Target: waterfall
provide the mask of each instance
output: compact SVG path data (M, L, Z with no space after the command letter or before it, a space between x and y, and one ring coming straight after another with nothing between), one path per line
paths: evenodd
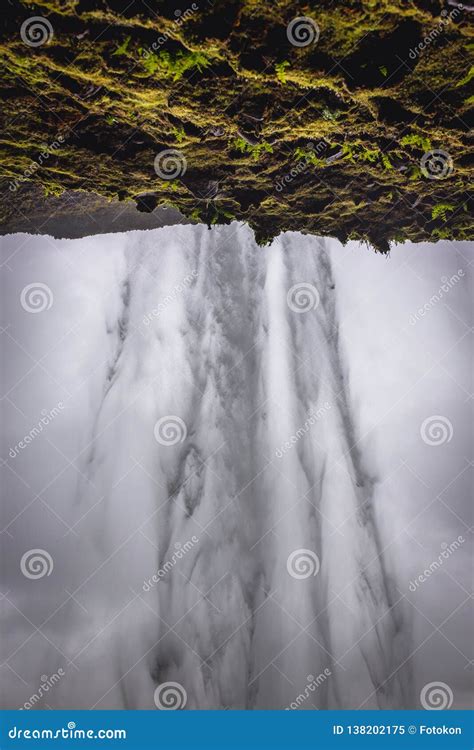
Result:
M404 501L398 508L385 497L390 445L373 447L362 413L378 395L375 375L361 392L355 376L358 320L348 308L343 290L365 283L344 270L344 250L338 242L288 233L266 248L256 247L251 231L240 224L209 231L203 226L183 226L83 240L80 281L76 280L71 243L60 243L50 284L63 317L29 316L30 335L49 329L48 356L42 361L55 382L40 388L35 402L42 407L61 400L65 409L44 435L65 460L50 477L40 441L14 461L28 468L29 483L47 488L24 514L33 513L20 547L49 549L57 573L37 582L17 580L17 607L31 612L32 583L43 598L33 622L47 641L32 633L30 655L38 674L49 675L63 667L65 674L36 707L153 708L156 686L171 682L184 689L187 709L251 709L406 708L413 705L413 613L400 589L405 564L395 557L387 528L409 502L408 479L399 479ZM372 267L392 262L364 254L366 296ZM54 529L40 520L50 512ZM21 688L22 701L32 688Z

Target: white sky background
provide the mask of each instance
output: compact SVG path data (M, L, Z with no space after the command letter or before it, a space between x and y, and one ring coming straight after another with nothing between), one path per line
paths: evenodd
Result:
M314 262L320 240L291 233L264 250L254 246L250 231L234 223L230 228L178 227L69 241L23 235L2 238L2 294L3 486L4 570L2 611L4 706L16 709L36 690L42 677L67 664L66 675L46 700L51 707L153 708L153 671L158 614L167 621L194 600L183 576L206 593L213 583L205 570L233 568L230 582L217 589L214 607L224 612L223 620L197 605L190 626L171 636L157 656L166 678L187 684L190 707L240 706L246 687L239 675L239 662L258 675L256 707L281 708L304 688L308 657L315 652L314 641L297 647L281 657L265 654L292 633L283 613L278 637L255 654L245 627L219 651L211 688L195 678L195 654L207 659L239 625L250 595L260 597L246 552L247 541L277 507L286 513L288 492L307 488L312 464L343 451L335 410L316 424L282 462L274 461L274 449L305 421L301 403L317 405L339 388L326 380L325 289L318 310L292 316L285 303L289 281L318 283L327 278ZM415 709L422 685L440 680L452 687L456 709L470 706L473 656L468 596L471 587L472 493L472 247L466 242L395 246L387 259L355 243L328 242L335 290L330 297L338 324L342 376L363 472L375 479L373 504L386 570L408 625L402 636L413 658ZM299 510L289 515L262 550L260 562L266 584L276 587L276 601L302 620L318 607L307 588L297 591L279 581L277 550L311 545L300 544L309 517ZM186 557L167 585L165 603L136 594L174 547L197 534L243 486L252 463L259 477L236 514L213 522L212 542ZM334 526L338 501L335 478L323 498L330 517L321 540L322 570L314 585L338 586L325 570L325 562L357 574L357 549L351 557L353 519ZM161 404L168 414L185 414L192 444L183 468L173 447L157 456L152 431ZM192 519L167 505L159 524L148 521L179 470L188 483L179 500L185 503L204 498ZM19 570L22 553L33 548L49 549L55 562L53 574L37 581L26 580ZM50 289L52 306L39 314L21 307L22 289L39 281ZM450 422L451 441L433 446L422 441L420 425L435 414ZM466 540L415 593L407 587L460 535ZM59 402L65 407L35 440L11 458L11 450ZM371 691L362 681L358 697L348 689L342 707L373 707ZM174 297L147 326L142 318L170 294ZM173 288L196 269L193 288L173 295ZM437 301L433 296L459 269L464 273ZM355 658L333 682L343 684L359 665ZM281 689L274 687L277 666L289 677ZM264 630L277 617L271 612L256 625ZM320 655L310 667L316 674L327 665ZM334 609L330 616L352 622L348 613ZM265 512L258 512L258 487L265 497ZM335 687L328 686L330 707L336 707ZM127 540L134 527L141 528L131 547ZM426 304L425 315L412 318Z

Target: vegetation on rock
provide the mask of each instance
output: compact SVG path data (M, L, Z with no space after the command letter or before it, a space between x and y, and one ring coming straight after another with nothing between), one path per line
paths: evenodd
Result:
M461 10L453 0L363 0L304 2L289 0L198 0L194 2L167 0L11 0L2 17L1 51L4 62L1 155L2 223L12 232L18 212L27 212L36 192L26 189L31 182L55 197L66 191L87 191L109 199L134 200L143 212L161 205L175 206L186 217L211 224L242 220L252 225L258 242L265 243L282 231L291 230L369 241L376 249L386 252L392 240L468 239L470 229L468 133L472 122L471 67L472 33L469 8ZM21 27L34 15L47 19L54 33L36 47L24 42ZM288 24L300 16L311 18L319 37L303 47L291 43ZM156 170L156 156L172 149L175 171ZM426 158L444 159L441 173L427 173Z

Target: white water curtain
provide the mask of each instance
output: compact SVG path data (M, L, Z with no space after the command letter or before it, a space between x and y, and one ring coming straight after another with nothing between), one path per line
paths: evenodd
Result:
M433 680L449 684L458 708L468 705L469 640L467 636L469 515L469 288L472 253L463 243L396 247L388 259L362 246L289 233L264 249L255 245L250 229L235 224L213 229L185 226L68 241L19 235L3 239L4 285L2 350L4 366L4 530L5 580L2 586L3 706L19 708L36 692L45 677L60 673L34 708L155 708L154 693L158 685L173 681L186 690L186 708L418 708L420 687ZM50 573L37 578L26 577L20 563L26 550L46 550ZM414 585L413 581L461 535L433 578ZM41 285L36 303L25 288Z

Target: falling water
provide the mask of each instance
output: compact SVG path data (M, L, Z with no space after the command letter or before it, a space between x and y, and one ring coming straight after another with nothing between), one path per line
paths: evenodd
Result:
M59 475L51 479L44 499L64 526L60 533L34 532L34 509L22 547L50 549L58 578L45 577L37 617L51 644L31 639L31 658L39 674L51 674L63 666L65 674L40 706L91 708L152 708L156 685L174 681L185 690L188 708L284 708L298 701L298 708L396 708L411 705L410 622L388 567L373 497L380 479L373 453L366 452L350 381L334 259L343 252L339 243L289 233L268 247L258 248L249 229L237 224L209 232L205 227L176 227L150 232L103 239L103 256L86 271L88 282L72 294L58 285L55 304L62 305L66 319L60 359L49 358L48 368L60 382L56 396L64 401L67 429L58 448L67 460ZM30 581L19 582L18 607L23 608L31 595ZM24 687L22 701L32 691Z

